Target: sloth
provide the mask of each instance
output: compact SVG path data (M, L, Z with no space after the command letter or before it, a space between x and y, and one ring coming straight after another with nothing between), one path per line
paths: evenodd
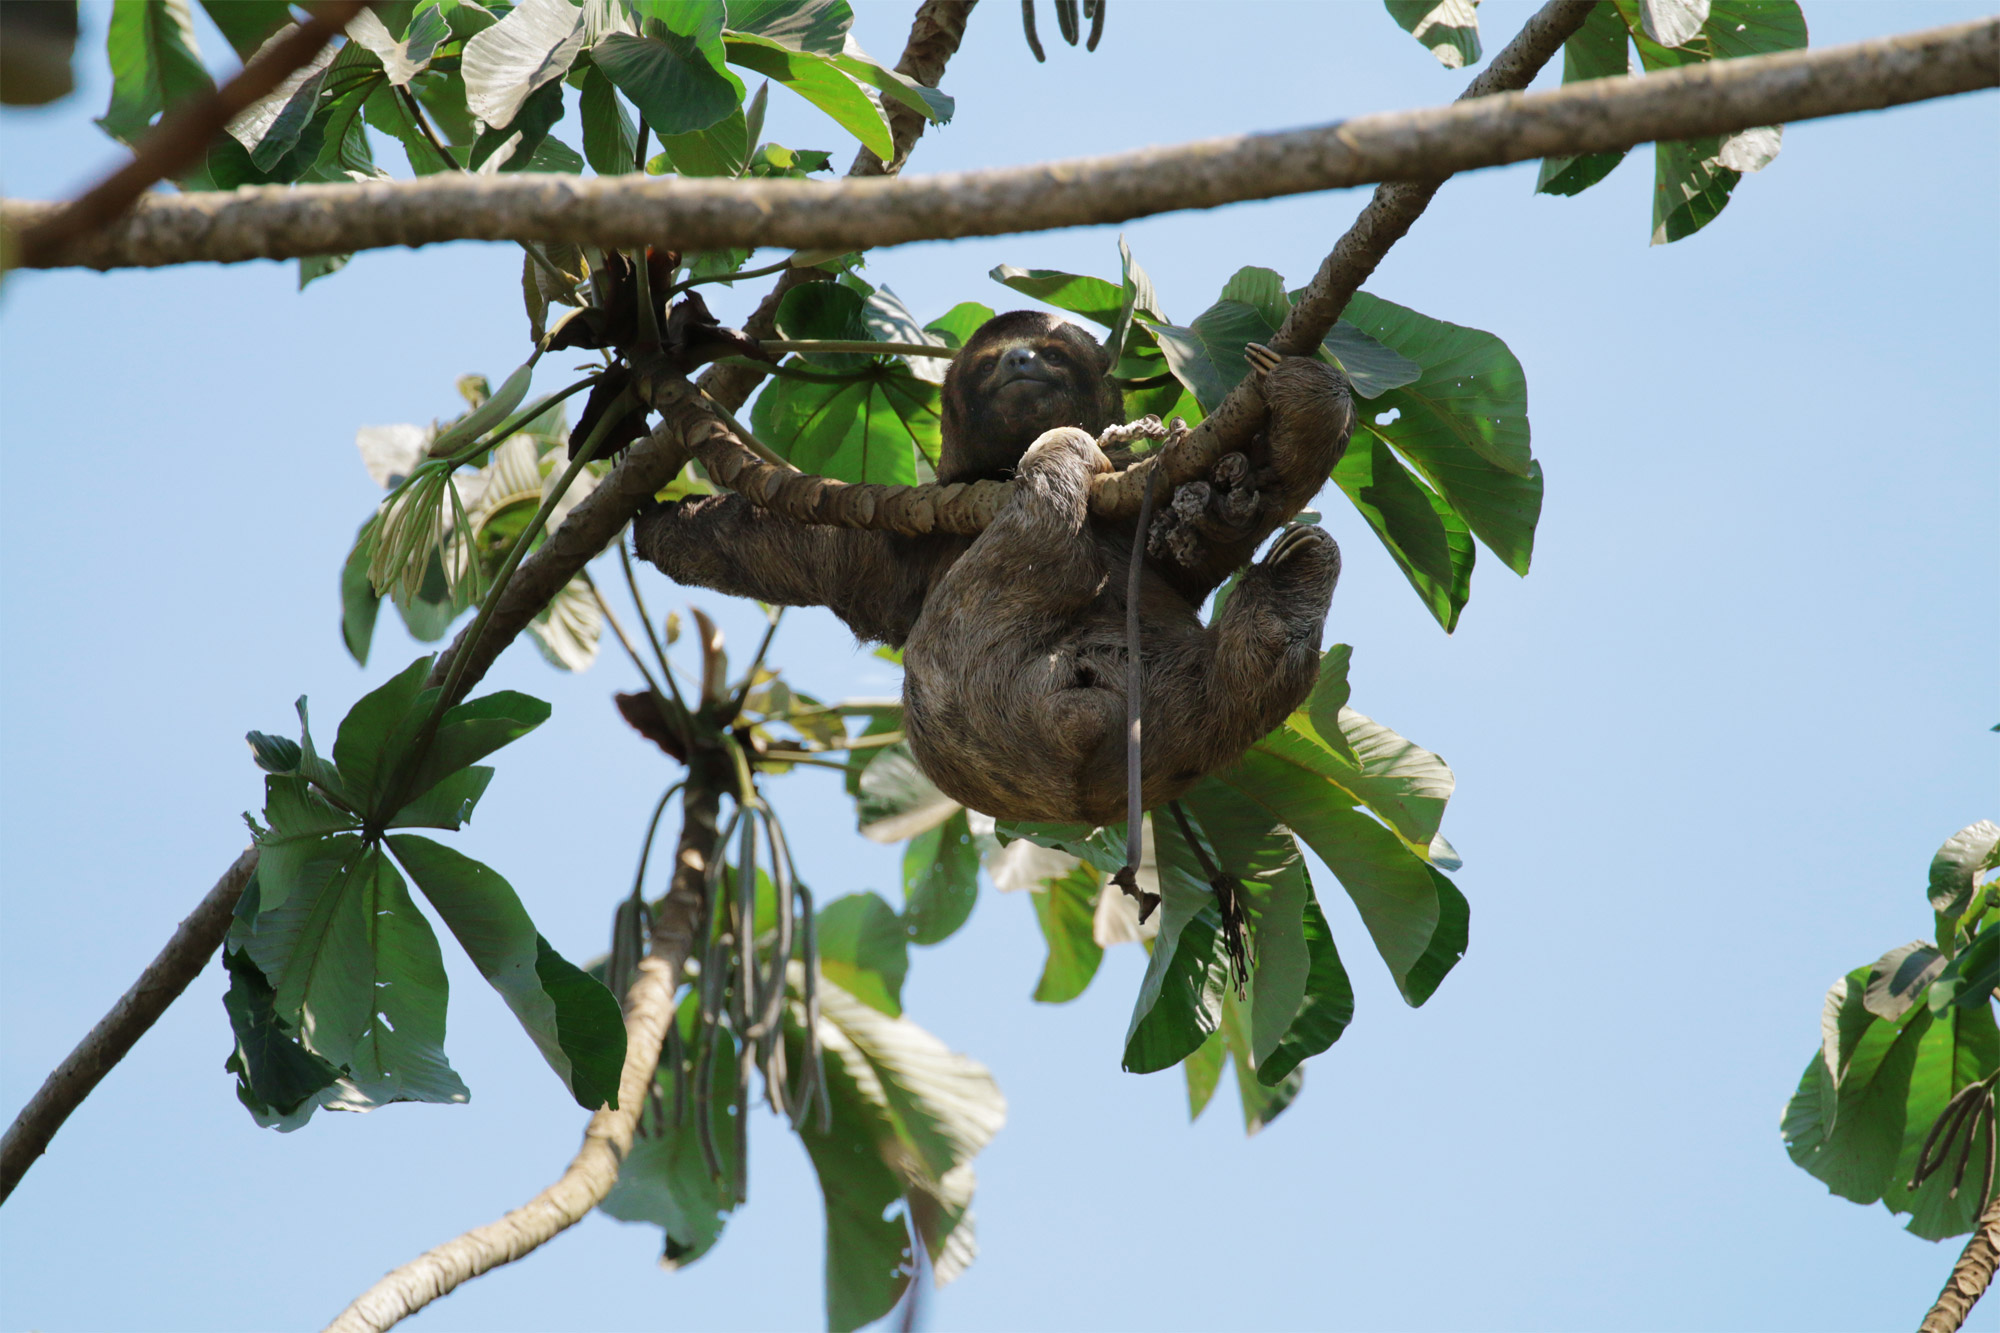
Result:
M1138 520L1096 520L1087 511L1091 479L1114 468L1101 445L1131 438L1102 348L1079 327L1040 312L1014 311L982 324L954 360L944 383L939 481L1013 480L1013 494L982 534L915 536L795 523L731 493L655 505L634 526L637 552L676 581L778 604L828 606L862 639L903 649L906 740L921 769L951 799L1001 820L1105 824L1124 820L1126 798L1127 590ZM1341 565L1337 543L1318 526L1292 524L1243 575L1210 626L1198 614L1207 596L1312 499L1343 452L1355 418L1347 382L1334 367L1253 347L1248 356L1270 417L1246 453L1225 455L1206 478L1181 485L1151 524L1138 589L1144 732L1141 804L1153 809L1234 760L1305 701L1316 681L1319 641Z

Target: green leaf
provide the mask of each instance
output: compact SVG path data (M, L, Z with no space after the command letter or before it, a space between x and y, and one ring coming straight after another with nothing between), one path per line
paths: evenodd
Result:
M1398 25L1411 34L1447 69L1460 69L1476 62L1482 57L1476 10L1477 0L1385 0L1385 7Z
M858 999L892 1017L901 1015L900 991L908 969L907 938L902 920L884 900L872 892L842 896L818 911L816 919L818 952L822 972Z
M1214 780L1236 789L1304 839L1336 875L1354 902L1407 1002L1420 1006L1462 954L1466 944L1469 910L1463 897L1447 878L1417 856L1394 832L1348 806L1341 789L1318 774L1295 739L1280 752L1259 743L1234 766L1215 775Z
M434 8L419 11L412 19L405 38L399 40L373 11L365 10L348 24L347 34L357 46L365 48L377 57L389 82L401 87L407 87L414 77L425 70L436 48L451 37L448 21Z
M1348 676L1352 655L1351 645L1336 644L1322 653L1314 688L1304 708L1310 730L1322 746L1329 749L1351 767L1359 769L1362 762L1348 744L1339 720L1341 711L1346 708L1351 692Z
M1172 917L1164 917L1127 1033L1121 1068L1128 1072L1144 1074L1169 1068L1194 1052L1220 1024L1224 996L1229 984L1229 965L1223 946L1220 917L1212 899L1203 894L1204 903L1169 933Z
M302 757L301 746L286 738L253 731L246 734L246 738L258 766L267 772L282 775L295 774Z
M885 162L895 155L890 128L881 107L830 57L794 50L777 41L745 33L727 33L723 44L729 62L752 70L786 86L831 117L839 125Z
M689 1265L707 1253L719 1238L735 1203L733 1180L742 1145L742 1127L735 1114L736 1042L728 1031L718 1028L711 1033L716 1045L709 1086L712 1143L722 1169L720 1176L710 1176L690 1097L684 1115L672 1113L681 1104L675 1088L676 1076L693 1080L694 1069L662 1066L657 1076L662 1105L670 1111L649 1135L639 1138L621 1163L617 1180L599 1208L620 1221L654 1223L666 1233L662 1267L670 1271ZM691 1038L693 1005L684 1003L681 1025Z
M908 1223L902 1213L891 1214L905 1194L902 1178L886 1164L876 1144L895 1142L883 1108L865 1093L843 1050L824 1060L827 1103L832 1113L830 1126L817 1115L807 1117L798 1132L816 1171L824 1202L826 1248L825 1277L828 1328L836 1333L857 1329L887 1314L905 1290L914 1264ZM809 1058L802 1043L788 1030L788 1063L799 1068ZM857 1059L864 1077L873 1072Z
M1542 500L1542 469L1530 456L1525 379L1518 361L1502 341L1490 334L1435 320L1361 291L1350 302L1347 313L1357 326L1423 367L1423 377L1412 385L1381 394L1362 423L1411 461L1478 536L1515 572L1526 574Z
M660 136L663 152L648 162L647 171L655 175L670 170L687 177L735 177L742 173L751 150L748 120L740 108L709 128L691 133Z
M1256 1073L1260 1082L1269 1085L1281 1082L1306 1059L1327 1049L1340 1037L1352 1019L1354 1003L1351 982L1340 959L1329 927L1316 900L1307 900L1302 925L1310 959L1304 997L1286 1033L1275 1049L1259 1063Z
M371 91L364 104L363 117L368 125L394 137L403 147L413 174L422 176L458 169L462 164L454 158L442 156L418 127L402 97L391 87L385 83Z
M1985 1204L1986 1135L1977 1132L1964 1183L1955 1199L1950 1195L1953 1166L1932 1176L1919 1190L1908 1189L1925 1139L1955 1093L2000 1068L2000 1039L1990 1007L1955 1009L1935 1019L1921 1036L1910 1075L1901 1147L1882 1199L1892 1213L1910 1213L1909 1232L1931 1241L1971 1232Z
M436 658L427 655L416 660L394 677L356 702L340 724L333 749L333 759L341 773L346 793L364 814L380 817L391 812L375 809L405 755L405 748L411 739L405 725L424 690L424 682Z
M945 822L962 807L939 791L919 769L904 742L877 749L856 781L858 830L874 842L891 843L914 837Z
M1583 25L1564 42L1564 86L1599 78L1625 76L1631 68L1628 31L1614 5L1594 5ZM1541 162L1536 188L1538 192L1567 196L1576 194L1601 180L1622 161L1628 150L1620 150L1576 156L1548 158Z
M387 843L485 978L504 999L547 1062L586 1111L608 1105L615 1108L626 1046L620 1005L610 992L555 953L538 933L512 886L492 869L426 837L406 834L389 836Z
M2000 866L2000 826L1988 820L1982 820L1959 831L1940 847L1929 867L1929 900L1934 911L1942 915L1955 917L1963 913L1970 901L1978 872Z
M1356 507L1435 618L1448 633L1454 630L1469 595L1476 550L1469 527L1443 498L1406 469L1383 440L1366 427L1355 429L1347 450L1332 472L1332 479Z
M1225 286L1224 295L1187 328L1147 322L1175 375L1209 412L1250 372L1245 350L1250 343L1266 343L1276 335L1290 307L1277 274L1267 269L1243 269ZM1339 321L1324 341L1318 359L1342 368L1358 396L1370 399L1419 379L1420 366L1346 321Z
M989 272L991 278L1031 298L1081 316L1109 329L1117 323L1124 300L1123 288L1104 279L1044 269L1028 270L1001 264Z
M584 155L596 174L608 176L630 173L641 169L635 159L638 151L637 128L621 103L612 84L593 62L585 71L580 101Z
M550 143L549 132L565 113L563 83L556 81L545 84L523 102L514 120L502 126L490 127L481 133L471 148L467 164L473 170L521 171L548 169L536 163L536 156ZM579 170L582 162L579 158L574 164ZM465 434L468 439L478 432L472 431Z
M385 824L391 828L422 827L456 830L470 820L474 808L494 774L494 769L486 766L473 766L459 770L440 781L419 797L403 806Z
M832 55L833 62L839 69L858 82L873 88L885 98L899 103L933 123L942 124L950 121L955 111L955 99L935 88L925 85L893 68L873 60L849 41L840 52Z
M1935 1012L1949 1007L1986 1008L1992 999L1994 989L2000 986L2000 925L1990 925L1972 938L1950 962L1929 990L1928 1002Z
M827 1294L829 1327L853 1329L886 1313L908 1282L908 1224L921 1231L940 1284L956 1278L973 1256L970 1209L974 1184L970 1161L1004 1123L1005 1104L989 1073L907 1020L888 1017L854 999L835 983L822 984L820 1032L833 1124L829 1127L809 1115L799 1131L818 1172L827 1208ZM804 1017L796 1004L785 1036L794 1068L805 1059L796 1024Z
M941 337L950 348L962 348L977 329L996 315L990 307L976 302L961 302L944 315L924 326L927 331Z
M531 94L565 76L583 45L583 14L567 0L522 0L495 24L466 40L460 68L468 111L489 128L514 123Z
M355 815L331 803L302 776L289 774L266 777L265 831L256 838L260 851L259 875L264 909L273 910L286 902L295 889L312 892L335 872L336 866L325 863L330 851L324 842L328 835L357 831L361 822ZM299 768L307 766L302 749Z
M1047 959L1032 996L1035 1001L1050 1004L1067 1003L1083 993L1097 972L1104 952L1094 937L1094 918L1098 895L1106 889L1102 873L1087 863L1079 862L1066 874L1044 880L1030 889L1030 896L1047 949Z
M969 917L977 901L979 853L962 808L941 824L910 839L903 860L904 909L901 917L909 939L916 944L934 945L952 936Z
M238 56L247 62L272 35L293 21L287 0L202 0L202 8Z
M1365 804L1415 850L1425 848L1436 835L1455 781L1445 761L1349 708L1341 707L1335 717L1342 738L1341 747L1357 759L1350 764L1324 737L1310 715L1295 714L1254 746L1255 750L1299 771L1303 792L1315 791L1305 774L1334 784L1354 802Z
M645 117L648 124L665 139L708 129L739 111L746 91L740 79L722 68L723 49L719 32L698 21L683 21L684 31L648 28L653 35L638 37L616 33L607 35L591 49L592 60Z
M213 84L199 57L188 0L116 0L107 32L107 50L114 85L107 112L96 122L109 136L129 145L150 126L163 109L212 90Z
M1219 1084L1222 1071L1227 1060L1227 1053L1222 1033L1218 1031L1210 1035L1195 1052L1187 1057L1182 1063L1187 1089L1190 1122L1197 1120L1205 1109Z
M1652 36L1640 0L1618 0L1617 7L1646 71L1669 69L1709 61L1803 49L1807 42L1806 24L1797 4L1789 0L1714 0L1698 33L1680 46L1664 46ZM1727 140L1713 137L1656 144L1652 244L1665 244L1699 231L1722 210L1743 170L1760 169L1775 152L1775 135L1769 152L1743 156L1728 150Z
M1254 1136L1276 1119L1295 1099L1303 1084L1303 1070L1295 1068L1283 1078L1268 1086L1260 1081L1249 1051L1252 1043L1250 1018L1245 1004L1232 992L1225 997L1221 1030L1227 1051L1235 1068L1237 1085L1247 1136Z
M1863 1006L1877 1017L1893 1021L1901 1018L1907 1010L1924 999L1932 983L1945 969L1947 960L1938 950L1923 942L1919 941L1888 951L1870 967L1863 995Z
M331 1106L358 1111L395 1101L463 1102L468 1093L443 1054L447 985L436 937L408 894L403 878L379 848L349 833L323 839L317 864L331 872L302 875L282 905L262 905L246 942L249 955L275 989L274 1012L310 1052L343 1069L355 1088Z
M934 469L942 441L939 386L917 377L901 359L888 363L844 354L817 356L807 364L847 373L845 362L859 363L856 378L833 382L782 378L768 386L753 405L752 424L759 437L801 470L853 482L912 484L920 480L918 468ZM863 297L834 283L807 283L786 294L779 311L779 327L787 338L871 337L860 318ZM851 323L839 318L851 311Z
M279 1019L274 1008L274 993L260 970L241 949L224 948L223 958L230 982L224 1000L236 1046L224 1067L238 1076L238 1099L267 1127L295 1128L311 1115L319 1094L339 1080L342 1071L305 1049Z
M1867 1040L1856 1043L1858 1055L1866 1048L1865 1070L1851 1064L1846 1074L1836 1074L1822 1052L1814 1055L1785 1114L1782 1131L1794 1162L1827 1185L1833 1193L1862 1204L1876 1201L1890 1185L1904 1137L1910 1081L1921 1041L1933 1020L1928 1010L1917 1006L1899 1024L1865 1015ZM1828 1000L1831 1007L1842 992L1838 984ZM1851 983L1849 992L1857 996L1861 985Z
M855 16L845 0L730 0L727 6L727 31L739 34L751 34L771 40L794 50L829 56L841 53Z
M430 749L409 789L420 796L450 774L474 763L539 726L551 715L549 704L516 691L499 691L446 710Z

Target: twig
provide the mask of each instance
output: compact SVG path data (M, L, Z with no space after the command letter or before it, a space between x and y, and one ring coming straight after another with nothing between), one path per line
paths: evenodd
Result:
M683 798L684 824L675 859L672 887L655 915L652 945L625 997L627 1052L619 1086L618 1109L602 1108L592 1116L582 1146L560 1178L524 1206L429 1251L388 1274L361 1295L328 1326L328 1333L380 1333L473 1277L528 1254L587 1215L608 1194L634 1138L638 1119L648 1101L680 982L694 941L694 928L705 893L703 882L716 849L719 794L729 780L727 766L713 750L694 753Z
M47 257L96 232L127 211L154 183L180 175L204 154L213 138L246 109L276 89L285 79L307 65L371 0L327 0L308 18L259 53L225 85L169 111L136 147L134 157L90 190L20 231L20 263L38 267Z
M1311 129L1215 139L1096 158L906 180L803 181L438 175L412 181L269 187L143 200L131 216L104 231L36 258L36 264L106 268L289 257L465 239L569 241L624 248L660 242L686 249L776 245L843 249L1118 222L1159 213L1395 180L1431 180L1455 172L1537 158L1614 150L1653 140L1677 140L1885 107L2000 85L2000 18L1838 47L1708 62L1636 77L1590 80L1548 92L1479 97L1445 107L1370 115ZM13 200L0 209L0 218L16 229L43 221L51 206Z
M28 1168L43 1154L60 1126L200 972L223 941L235 906L260 859L255 847L246 849L220 878L140 976L45 1081L0 1139L0 1202L10 1195Z
M1919 1333L1958 1333L1974 1305L1986 1291L2000 1262L2000 1195L1987 1204L1937 1300L1920 1325Z

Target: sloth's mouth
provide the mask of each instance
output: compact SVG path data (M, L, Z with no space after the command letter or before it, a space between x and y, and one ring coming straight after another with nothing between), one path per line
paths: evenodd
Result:
M1037 363L1005 368L996 373L993 382L993 391L997 393L1021 384L1046 385L1056 385L1060 382L1055 373Z

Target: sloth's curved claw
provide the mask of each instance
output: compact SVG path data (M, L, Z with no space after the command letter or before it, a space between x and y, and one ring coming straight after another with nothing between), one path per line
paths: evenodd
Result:
M1249 343L1245 350L1245 358L1259 382L1282 361L1282 357L1269 347L1258 343Z

